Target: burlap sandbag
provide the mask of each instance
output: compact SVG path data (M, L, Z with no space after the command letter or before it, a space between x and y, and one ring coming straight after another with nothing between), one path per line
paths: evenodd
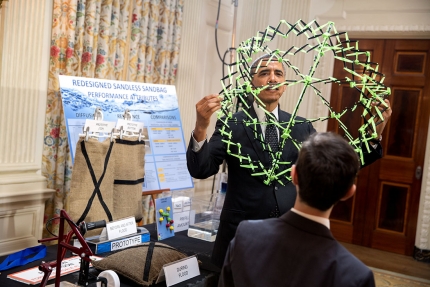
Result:
M80 138L76 146L76 150L70 189L69 204L70 208L69 215L75 223L79 220L88 204L91 197L95 189L95 185L91 176L87 162L84 157L82 149L82 144L87 152L91 167L93 169L96 181L99 181L104 171L104 175L99 187L102 198L108 209L112 214L113 208L113 193L114 171L115 164L114 157L110 156L105 167L106 157L111 143L110 139L100 142L96 139L91 138L86 142L84 138ZM107 214L101 203L96 193L92 202L88 213L83 221L88 222L103 220L109 221ZM86 232L85 237L100 234L101 230L95 230Z
M115 139L115 148L112 155L115 159L114 186L114 197L113 208L114 220L120 219L125 217L134 216L137 222L142 219L142 186L145 173L144 169L145 145L144 141L139 141L135 138L133 139L124 137L123 139Z
M112 270L121 275L128 278L142 286L149 286L154 284L163 266L164 265L187 257L187 255L182 253L170 246L156 242L151 242L128 248L108 256L101 260L92 263L95 268L101 270ZM150 244L153 248L152 253L147 251L151 249Z

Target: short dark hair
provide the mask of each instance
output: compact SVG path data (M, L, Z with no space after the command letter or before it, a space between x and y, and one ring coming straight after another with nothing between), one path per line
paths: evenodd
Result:
M322 211L326 211L343 197L354 183L356 177L360 167L358 156L350 144L343 138L339 135L329 132L322 133L314 133L302 144L296 164L296 171L299 189L300 199L308 205Z
M250 74L252 78L255 73L256 68L257 68L261 61L266 61L270 59L271 59L271 61L279 62L278 58L277 56L273 56L269 54L265 54L261 56L252 61L250 68ZM284 63L282 61L282 65L284 74L286 73L286 71Z

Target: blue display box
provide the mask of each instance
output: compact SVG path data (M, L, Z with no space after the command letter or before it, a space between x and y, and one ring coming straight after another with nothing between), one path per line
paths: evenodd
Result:
M115 251L123 249L150 241L150 233L146 228L142 227L137 227L137 233L118 238L111 240L100 240L100 235L91 237L85 239L88 245L94 254L98 254Z

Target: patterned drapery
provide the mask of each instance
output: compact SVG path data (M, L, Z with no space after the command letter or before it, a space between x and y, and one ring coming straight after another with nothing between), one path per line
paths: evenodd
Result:
M72 166L64 117L62 107L58 75L70 75L74 76L164 84L173 84L176 76L182 18L183 0L54 0L47 102L42 170L43 175L48 179L48 187L56 190L54 197L46 202L44 222L48 222L48 229L54 234L58 234L59 221L50 219L59 216L61 209L69 210L67 201L72 173ZM153 209L152 202L147 198L143 198L145 212L144 223L149 223L154 219L147 214ZM48 236L45 229L44 237Z
M179 55L180 31L182 24L182 17L175 8L177 1L164 1L164 8L160 9L159 1L143 0L138 0L134 2L132 18L132 23L130 39L130 56L127 80L132 81L153 83L166 84L174 84L176 74Z

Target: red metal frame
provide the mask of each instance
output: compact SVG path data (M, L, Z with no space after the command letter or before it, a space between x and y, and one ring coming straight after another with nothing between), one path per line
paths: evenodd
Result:
M60 287L61 264L67 249L77 254L81 257L81 267L79 279L80 284L88 281L88 275L89 263L91 263L90 256L94 255L80 232L78 227L71 219L64 209L60 211L60 220L59 235L56 237L37 240L40 243L54 240L58 240L57 259L56 261L48 262L44 262L39 266L39 270L44 272L44 276L40 285L40 287L45 287L48 281L54 267L56 267L55 287ZM74 234L76 236L82 247L79 248L69 244L70 240ZM66 220L72 230L66 235L64 235L64 226Z

